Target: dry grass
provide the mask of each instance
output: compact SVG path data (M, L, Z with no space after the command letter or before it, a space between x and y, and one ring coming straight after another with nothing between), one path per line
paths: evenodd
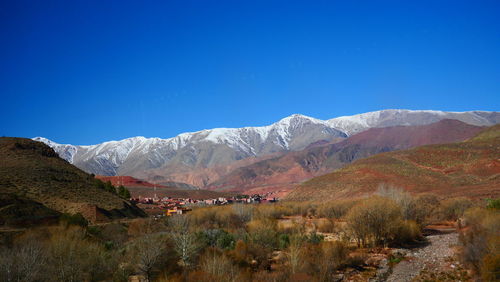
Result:
M0 192L14 194L23 198L39 202L51 209L61 212L70 213L81 212L90 206L95 206L108 211L113 211L114 216L133 216L142 215L141 210L131 208L128 203L116 195L99 188L93 177L58 157L56 153L45 144L22 138L0 138Z

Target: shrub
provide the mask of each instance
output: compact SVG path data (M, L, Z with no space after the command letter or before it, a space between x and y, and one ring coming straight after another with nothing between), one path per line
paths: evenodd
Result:
M410 220L406 220L400 222L396 230L395 231L394 238L392 241L392 243L399 245L416 241L422 237L421 232L420 226L414 221Z
M222 229L210 229L199 232L200 240L205 244L203 245L209 246L213 248L216 247L222 249L227 249L234 248L235 240L233 235Z
M500 210L500 198L496 198L498 199L488 199L487 202L487 208L492 209Z
M358 201L352 200L339 200L335 201L329 202L319 205L317 209L318 215L321 217L332 218L336 218L338 219L344 216L357 202Z
M436 213L440 208L440 202L437 196L433 194L421 194L416 197L415 200L416 209L414 221L421 226L423 226L437 219L436 217Z
M235 204L231 206L234 213L241 221L242 222L249 222L252 218L254 210L254 207L250 205L240 204Z
M287 234L280 234L278 237L278 245L279 249L286 249L290 244L290 236Z
M395 228L397 228L401 219L401 208L392 200L380 197L372 197L361 202L351 209L346 216L347 225L352 234L357 241L359 245L367 245L371 243L375 245L381 245L394 238Z
M486 255L482 261L481 268L480 270L483 281L500 281L500 254L496 253L498 254L490 254Z
M88 226L88 222L83 216L81 213L71 214L67 213L63 213L60 218L60 221L65 224L68 225L74 225L84 227Z
M273 204L271 205L258 205L254 207L254 213L256 217L256 219L277 219L281 218L285 215L291 214L291 210L279 204Z
M461 233L459 238L462 245L462 260L471 267L483 277L484 281L496 281L499 277L500 263L500 259L498 255L500 252L500 213L494 209L473 208L466 211L464 215L465 223L468 228Z
M317 225L317 229L319 232L330 233L334 232L334 228L335 226L333 220L329 219L322 219L318 221Z
M63 230L59 228L54 229L48 245L48 267L47 274L51 279L59 281L82 281L87 279L91 281L101 280L107 277L116 267L116 262L105 249L103 246L89 241L85 239L85 230L78 227L70 227Z
M343 242L323 242L320 244L305 244L303 248L303 253L300 255L304 258L301 261L301 267L303 271L312 276L314 276L316 281L332 281L332 276L336 270L340 268L348 262L348 248Z
M275 220L252 220L248 225L249 229L249 233L250 239L252 243L266 249L271 250L278 248L278 242L277 240L278 236L277 229L277 225Z
M469 208L472 206L472 202L468 199L463 197L456 197L458 198L453 198L443 201L441 206L444 219L451 220L456 220L463 216L464 212Z
M239 275L239 271L238 267L233 264L230 258L225 255L214 249L210 249L201 256L200 261L200 268L204 273L209 274L210 280L204 280L207 281L236 281Z
M312 233L306 236L305 237L307 242L313 244L318 244L324 240L324 236L320 234L315 233L317 232L312 232Z

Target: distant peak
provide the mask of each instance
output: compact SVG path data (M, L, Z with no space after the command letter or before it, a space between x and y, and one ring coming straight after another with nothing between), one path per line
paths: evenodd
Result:
M31 139L38 142L46 143L45 144L49 145L53 144L51 145L59 145L58 143L54 142L53 141L43 137L36 137Z
M316 123L324 123L324 121L311 117L305 115L299 114L293 114L291 115L286 117L280 120L278 123L289 122L292 120L309 120Z

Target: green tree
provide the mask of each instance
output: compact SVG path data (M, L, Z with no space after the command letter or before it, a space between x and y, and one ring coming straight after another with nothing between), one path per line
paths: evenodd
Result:
M105 190L112 193L116 194L117 193L116 189L112 184L110 181L107 181L105 184Z
M123 198L125 199L129 199L131 197L130 194L129 190L122 185L121 184L118 188L118 195Z

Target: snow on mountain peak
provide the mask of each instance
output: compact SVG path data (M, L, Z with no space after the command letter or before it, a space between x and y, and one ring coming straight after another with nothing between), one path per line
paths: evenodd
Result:
M110 141L95 145L79 146L59 144L42 137L36 137L32 140L43 142L53 148L61 157L87 171L98 174L115 175L125 166L125 173L142 169L157 168L174 161L183 164L196 165L201 163L205 165L230 162L229 158L241 159L246 157L291 150L299 150L317 141L338 137L345 137L375 127L383 127L401 125L420 125L432 123L444 119L455 119L475 125L492 125L500 122L500 113L494 112L447 112L427 110L417 111L397 109L390 109L349 116L337 117L326 121L299 114L293 114L267 126L235 128L217 128L185 133L166 139L138 136L116 141ZM229 147L231 154L219 154L218 147L213 145L220 145ZM227 148L222 149L225 153Z

